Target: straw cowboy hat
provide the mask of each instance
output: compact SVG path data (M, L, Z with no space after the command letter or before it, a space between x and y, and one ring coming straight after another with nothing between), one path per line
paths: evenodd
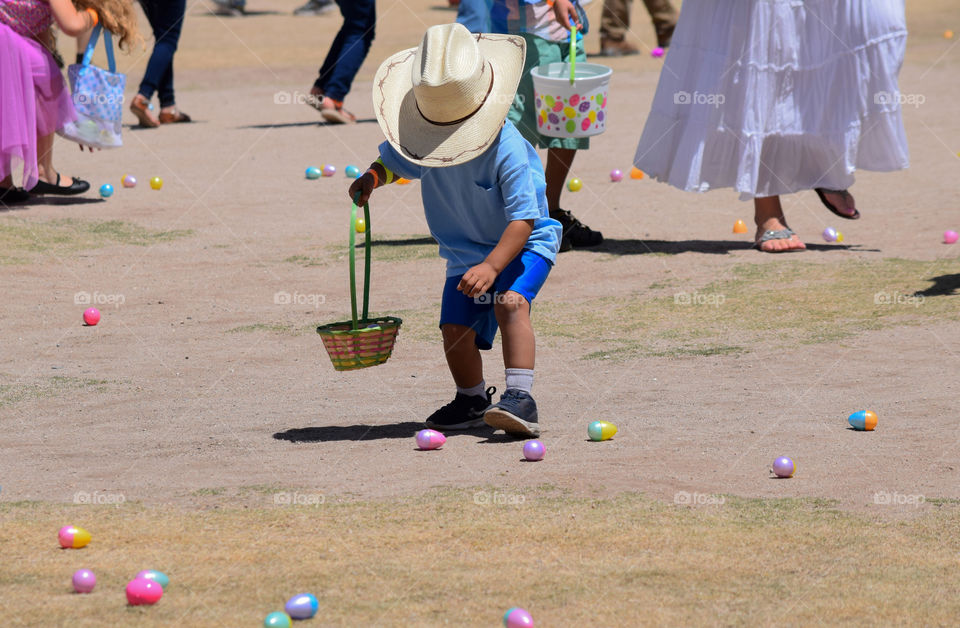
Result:
M374 108L378 122L389 143L410 161L424 166L439 167L458 165L479 156L496 138L513 101L523 68L526 45L522 37L496 34L472 34L460 23L433 26L428 28L419 47L402 51L391 56L379 67L374 80Z

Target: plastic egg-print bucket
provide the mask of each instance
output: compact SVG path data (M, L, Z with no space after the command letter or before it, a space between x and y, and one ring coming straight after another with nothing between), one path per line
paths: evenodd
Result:
M604 133L609 80L613 69L603 65L587 63L576 63L574 81L570 82L570 65L561 61L531 68L531 75L533 80L538 130L542 135L564 138L581 138Z

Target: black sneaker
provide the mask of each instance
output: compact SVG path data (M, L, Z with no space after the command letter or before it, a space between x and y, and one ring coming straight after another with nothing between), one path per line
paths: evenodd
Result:
M489 408L493 395L496 391L496 387L489 387L484 395L469 396L458 392L454 400L437 410L425 421L425 425L429 428L440 430L463 430L478 427L484 425L484 412Z
M561 252L574 247L586 247L597 246L603 242L603 237L601 232L593 230L579 221L567 210L559 209L550 212L550 217L560 222L562 226Z
M506 389L502 395L500 401L485 411L484 418L486 424L497 429L502 429L508 434L516 436L529 437L539 436L540 432L536 402L529 393L516 389Z

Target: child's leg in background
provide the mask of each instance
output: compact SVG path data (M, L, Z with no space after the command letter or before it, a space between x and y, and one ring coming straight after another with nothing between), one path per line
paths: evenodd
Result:
M576 149L560 148L548 148L545 170L546 190L546 198L550 212L555 213L560 210L560 197L576 153Z
M344 22L336 37L320 70L320 75L314 85L314 89L322 90L323 94L336 101L342 101L349 92L354 78L366 57L375 35L374 29L376 21L375 0L338 0L338 4L344 18Z
M479 349L476 344L476 332L469 327L456 324L445 324L441 326L445 356L450 372L458 389L471 389L482 384L484 380L483 376L482 359Z

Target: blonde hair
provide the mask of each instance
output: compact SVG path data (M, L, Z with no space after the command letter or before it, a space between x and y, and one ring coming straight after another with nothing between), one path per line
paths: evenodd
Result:
M74 5L79 10L90 8L94 9L99 15L99 23L107 30L119 38L118 44L121 49L129 51L132 44L143 41L138 29L137 17L133 7L132 0L72 0Z

